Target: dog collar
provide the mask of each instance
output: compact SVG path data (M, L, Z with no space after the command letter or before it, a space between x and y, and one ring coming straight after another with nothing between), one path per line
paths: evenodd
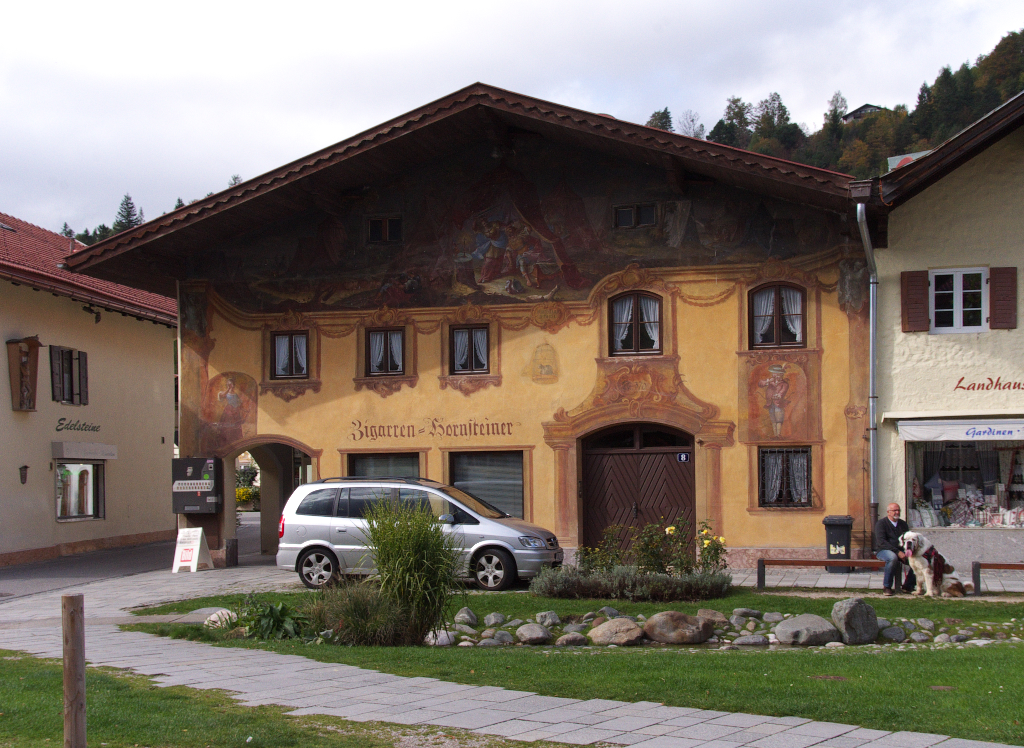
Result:
M932 561L937 554L937 549L933 546L925 551L922 555L928 561Z

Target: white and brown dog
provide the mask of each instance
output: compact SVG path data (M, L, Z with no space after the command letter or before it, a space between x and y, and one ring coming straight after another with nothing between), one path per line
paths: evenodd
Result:
M954 569L927 538L919 533L909 531L900 536L900 544L916 577L916 589L912 594L918 595L956 597L965 597L969 588L973 590L973 585L964 585L956 574Z

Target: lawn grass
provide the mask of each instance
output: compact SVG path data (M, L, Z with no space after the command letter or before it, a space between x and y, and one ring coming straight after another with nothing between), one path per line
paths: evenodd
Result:
M415 744L430 744L426 740L410 741L408 735L427 735L437 728L390 729L323 716L286 717L277 706L243 707L222 693L179 687L157 688L145 677L105 668L87 669L87 716L89 745L116 748L157 745L172 748L200 748L211 745L220 748L393 748ZM62 670L60 661L36 659L0 649L0 746L19 748L38 745L53 748L63 744L62 691ZM478 741L477 745L501 745L503 741Z

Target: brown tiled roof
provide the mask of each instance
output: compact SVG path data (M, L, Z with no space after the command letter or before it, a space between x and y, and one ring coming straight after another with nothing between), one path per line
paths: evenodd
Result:
M529 130L558 141L601 150L622 157L660 163L685 175L711 178L746 189L839 212L848 212L850 176L579 110L477 83L324 149L75 253L67 260L71 269L159 290L172 288L174 279L183 279L183 257L252 229L257 223L274 221L315 204L316 193L324 188L343 189L365 184L404 165L439 156L452 147L484 137L501 140L502 132L516 128Z
M177 300L103 280L73 273L61 267L72 246L77 251L86 245L0 212L0 278L84 302L100 308L174 326L177 318Z

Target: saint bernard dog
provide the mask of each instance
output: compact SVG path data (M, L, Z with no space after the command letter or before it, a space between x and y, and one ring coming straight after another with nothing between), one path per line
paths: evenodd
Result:
M956 574L954 569L924 535L909 530L900 537L900 545L916 577L916 590L911 594L918 595L956 597L964 597L969 590L973 590L973 585L969 583L965 586Z

